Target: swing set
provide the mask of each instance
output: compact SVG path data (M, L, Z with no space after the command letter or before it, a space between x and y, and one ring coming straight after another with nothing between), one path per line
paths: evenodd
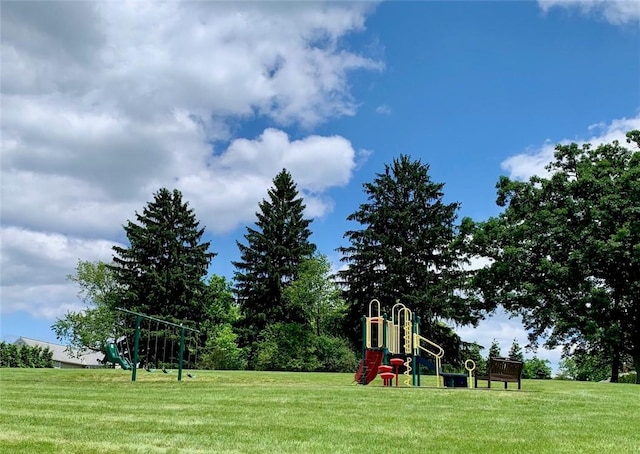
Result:
M182 323L178 324L137 312L121 308L116 308L120 312L135 316L135 329L133 333L134 340L132 352L128 345L127 335L125 339L132 373L132 381L136 382L137 370L141 365L148 372L155 372L159 367L165 375L171 373L171 367L175 359L175 344L179 342L179 349L177 358L178 368L178 381L182 380L183 369L185 364L185 350L187 355L186 362L189 367L195 368L197 361L197 343L194 339L196 334L201 334L198 330L187 327ZM159 355L159 338L162 334L163 339L162 352L162 362L158 363ZM144 337L142 328L143 322L147 322L146 337L146 349L144 345ZM189 342L196 345L194 349L192 345L186 347L187 333L189 333ZM170 338L170 350L167 350L167 339ZM155 339L152 343L152 331L155 332ZM169 362L166 361L167 351L169 355ZM145 352L140 355L141 346ZM155 322L155 330L151 329ZM193 377L192 373L187 376ZM192 353L194 358L192 363Z

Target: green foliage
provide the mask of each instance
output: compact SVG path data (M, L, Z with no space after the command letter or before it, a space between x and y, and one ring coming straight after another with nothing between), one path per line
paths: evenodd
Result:
M204 295L205 318L200 327L203 333L202 343L204 347L201 353L200 367L206 369L245 369L247 365L247 350L238 348L238 337L231 327L240 319L240 312L233 295L231 283L222 276L212 275L207 284Z
M154 200L144 208L142 214L136 213L136 222L128 221L124 228L129 243L128 247L114 246L114 265L110 266L119 288L118 303L121 307L151 315L170 318L176 320L193 320L198 323L206 318L203 297L206 288L202 278L207 274L209 263L216 254L208 252L210 243L201 241L205 228L200 228L194 212L182 198L180 191L161 188L154 196Z
M325 255L317 255L309 259L305 260L300 264L299 275L282 293L289 306L293 307L304 315L304 320L318 337L324 334L337 335L341 334L341 324L347 309L346 305L341 297L340 290L330 274L331 266Z
M607 367L609 362L607 358L605 358L600 355L588 352L578 350L573 352L570 356L566 356L559 364L558 378L565 379L583 381L601 381L610 377L610 369Z
M481 351L483 347L476 343L470 343L472 344L465 343L463 350L463 356L465 360L469 359L473 360L476 366L475 373L477 375L486 375L487 360L482 356Z
M208 334L208 339L198 367L204 369L229 370L244 370L247 366L247 350L239 348L237 342L237 336L229 324L218 325L218 327Z
M348 268L338 273L345 287L345 297L350 306L347 323L351 340L356 344L360 338L360 317L367 312L368 303L375 298L387 305L387 310L398 301L411 308L422 320L422 332L438 334L435 325L441 320L450 320L460 325L474 324L479 320L484 304L469 291L467 284L468 273L462 268L469 257L465 254L467 230L456 225L459 203L444 203L443 183L434 183L429 176L429 166L402 154L371 181L363 186L368 200L346 219L361 224L361 229L346 231L345 236L351 245L339 249ZM460 345L447 352L459 359L457 355ZM439 343L443 340L435 337L434 341Z
M508 354L508 358L519 361L524 361L524 356L522 347L518 343L517 339L514 338L513 342L511 346Z
M314 335L302 325L295 323L276 323L268 326L261 334L261 338L258 344L255 366L255 370L296 371L314 371L320 366L315 354Z
M303 325L292 323L286 324L272 324L264 331L258 344L255 368L259 370L292 371L298 371L353 372L357 363L355 355L345 339L331 336L316 336Z
M638 376L637 372L629 372L631 373L627 373L620 376L619 379L618 383L636 384L640 384L640 381L638 380Z
M264 200L260 203L255 228L248 227L245 236L246 244L237 242L241 256L240 260L233 263L236 268L235 277L237 298L241 309L242 318L239 323L242 345L252 346L260 334L272 323L305 323L305 313L300 306L289 304L283 295L286 288L298 278L301 263L311 257L315 250L315 245L309 242L311 221L304 218L303 213L305 206L298 194L296 186L289 172L283 169L273 180L273 187L268 190L268 200Z
M522 378L529 379L547 379L551 378L552 372L549 361L540 359L536 355L532 358L524 359Z
M488 358L502 357L501 350L501 348L498 341L494 338L490 347Z
M548 346L564 345L568 348L599 349L608 360L613 382L617 379L622 357L627 353L633 356L636 369L640 368L640 153L625 148L615 141L595 148L573 144L556 146L555 159L547 168L550 173L548 177L535 176L525 182L501 178L498 183L498 205L506 207L502 214L483 223L473 236L476 252L492 259L492 264L476 272L475 283L490 306L501 305L521 315L533 343L543 338ZM627 133L628 142L640 143L640 131Z
M356 368L358 362L355 354L351 348L348 341L344 338L325 335L315 338L315 352L320 365L315 371L332 372L353 372Z
M63 318L57 319L52 328L58 339L66 342L72 356L76 351L79 355L88 350L105 352L107 339L114 336L113 332L115 321L113 307L117 306L118 296L118 286L112 271L107 263L99 261L94 262L79 260L76 265L75 273L67 276L68 280L75 283L79 288L78 296L87 306L86 310L75 312L68 311Z
M225 277L213 274L210 278L206 286L203 297L204 301L205 315L202 328L215 327L221 324L233 324L240 318L240 311L235 301L231 284Z
M24 345L18 346L4 341L0 343L0 367L27 368L53 368L52 353L48 348L44 349L38 346L32 346Z

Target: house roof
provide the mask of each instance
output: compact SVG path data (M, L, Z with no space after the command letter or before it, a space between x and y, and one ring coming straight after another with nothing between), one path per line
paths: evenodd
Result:
M17 345L27 345L31 347L37 346L44 349L47 348L53 352L53 361L69 364L89 366L100 366L104 357L104 354L95 352L89 352L77 357L70 355L65 345L58 344L22 337L20 337L13 343Z

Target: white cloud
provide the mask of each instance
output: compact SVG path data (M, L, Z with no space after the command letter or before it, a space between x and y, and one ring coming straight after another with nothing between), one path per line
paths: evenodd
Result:
M2 313L8 313L21 310L42 318L52 318L62 315L67 310L75 310L79 308L76 296L77 289L66 281L66 276L72 273L79 257L91 261L99 260L110 261L114 242L102 240L87 240L54 233L37 232L20 228L3 226L0 231L0 266L1 270L0 283L2 290Z
M640 2L637 0L539 0L538 3L540 7L544 12L548 12L550 9L560 7L568 9L578 9L581 13L593 15L603 18L610 23L616 25L621 25L629 23L638 23L640 20Z
M557 372L559 363L562 355L562 348L548 349L540 347L534 352L526 350L525 347L528 343L527 333L523 326L521 317L510 317L504 310L498 309L494 314L479 323L478 327L475 328L467 326L456 328L456 332L465 342L475 342L484 347L482 353L485 358L494 339L497 341L501 348L501 354L506 357L512 344L515 339L523 349L525 358L530 358L536 356L541 359L549 361L552 369L553 373Z
M393 112L392 111L390 106L386 104L383 104L376 107L375 111L377 114L384 115L389 115Z
M371 3L267 2L9 2L2 4L0 62L2 121L0 126L2 249L2 313L21 310L49 318L74 299L75 291L65 283L65 275L73 270L76 259L109 258L110 252L97 254L121 234L121 226L146 204L159 187L179 188L210 232L225 232L253 219L256 207L277 172L286 167L291 171L307 203L307 215L319 217L331 210L334 202L325 195L326 189L347 184L360 156L345 137L312 135L293 140L281 129L294 124L306 130L332 117L354 114L356 105L349 92L348 76L355 70L380 70L381 63L340 45L346 35L364 30L366 17L373 7ZM233 138L230 131L244 120L258 117L277 125L280 129L270 128L254 139ZM35 260L33 246L38 245L43 260ZM229 142L227 149L213 149L221 141Z
M509 157L501 163L501 167L506 171L512 179L526 180L535 175L539 175L543 176L549 174L545 168L554 158L555 143L547 142L539 148ZM591 137L580 139L563 139L557 143L568 144L574 142L578 144L590 143L594 147L606 143L610 143L616 140L626 145L626 132L635 129L640 129L640 113L635 117L618 119L614 120L609 124L602 123L589 126Z

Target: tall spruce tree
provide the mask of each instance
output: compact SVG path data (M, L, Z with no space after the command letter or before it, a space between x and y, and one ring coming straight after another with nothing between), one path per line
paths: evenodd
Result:
M204 277L207 273L210 261L217 254L208 252L210 243L201 241L205 228L200 228L194 212L182 198L181 191L162 188L154 196L154 200L144 208L142 214L136 214L137 223L130 221L123 227L130 244L129 247L114 246L114 264L111 268L121 291L119 303L122 307L152 315L179 320L191 320L199 324L205 317L205 308L202 296L205 289Z
M433 182L429 175L429 166L402 154L371 182L363 186L369 200L347 218L362 225L362 229L346 231L345 236L352 244L338 249L343 255L342 261L349 267L338 273L346 289L345 296L350 306L348 321L352 340L357 341L360 335L360 317L366 313L369 300L376 298L389 308L398 301L412 309L422 320L421 331L425 336L440 342L449 354L449 360L456 360L461 342L441 320L450 320L460 324L476 323L480 316L480 302L464 292L466 274L462 267L465 261L464 242L455 225L459 203L444 203L443 184Z
M245 236L246 244L237 242L241 255L241 260L233 263L237 270L235 273L236 291L243 318L240 327L241 340L246 345L251 345L268 325L274 323L305 323L305 314L293 305L289 305L283 295L284 289L297 278L300 264L312 256L316 248L309 240L311 233L309 226L312 220L304 219L303 212L305 207L290 173L284 168L273 180L273 187L268 190L268 200L264 200L260 203L255 228L248 227Z

